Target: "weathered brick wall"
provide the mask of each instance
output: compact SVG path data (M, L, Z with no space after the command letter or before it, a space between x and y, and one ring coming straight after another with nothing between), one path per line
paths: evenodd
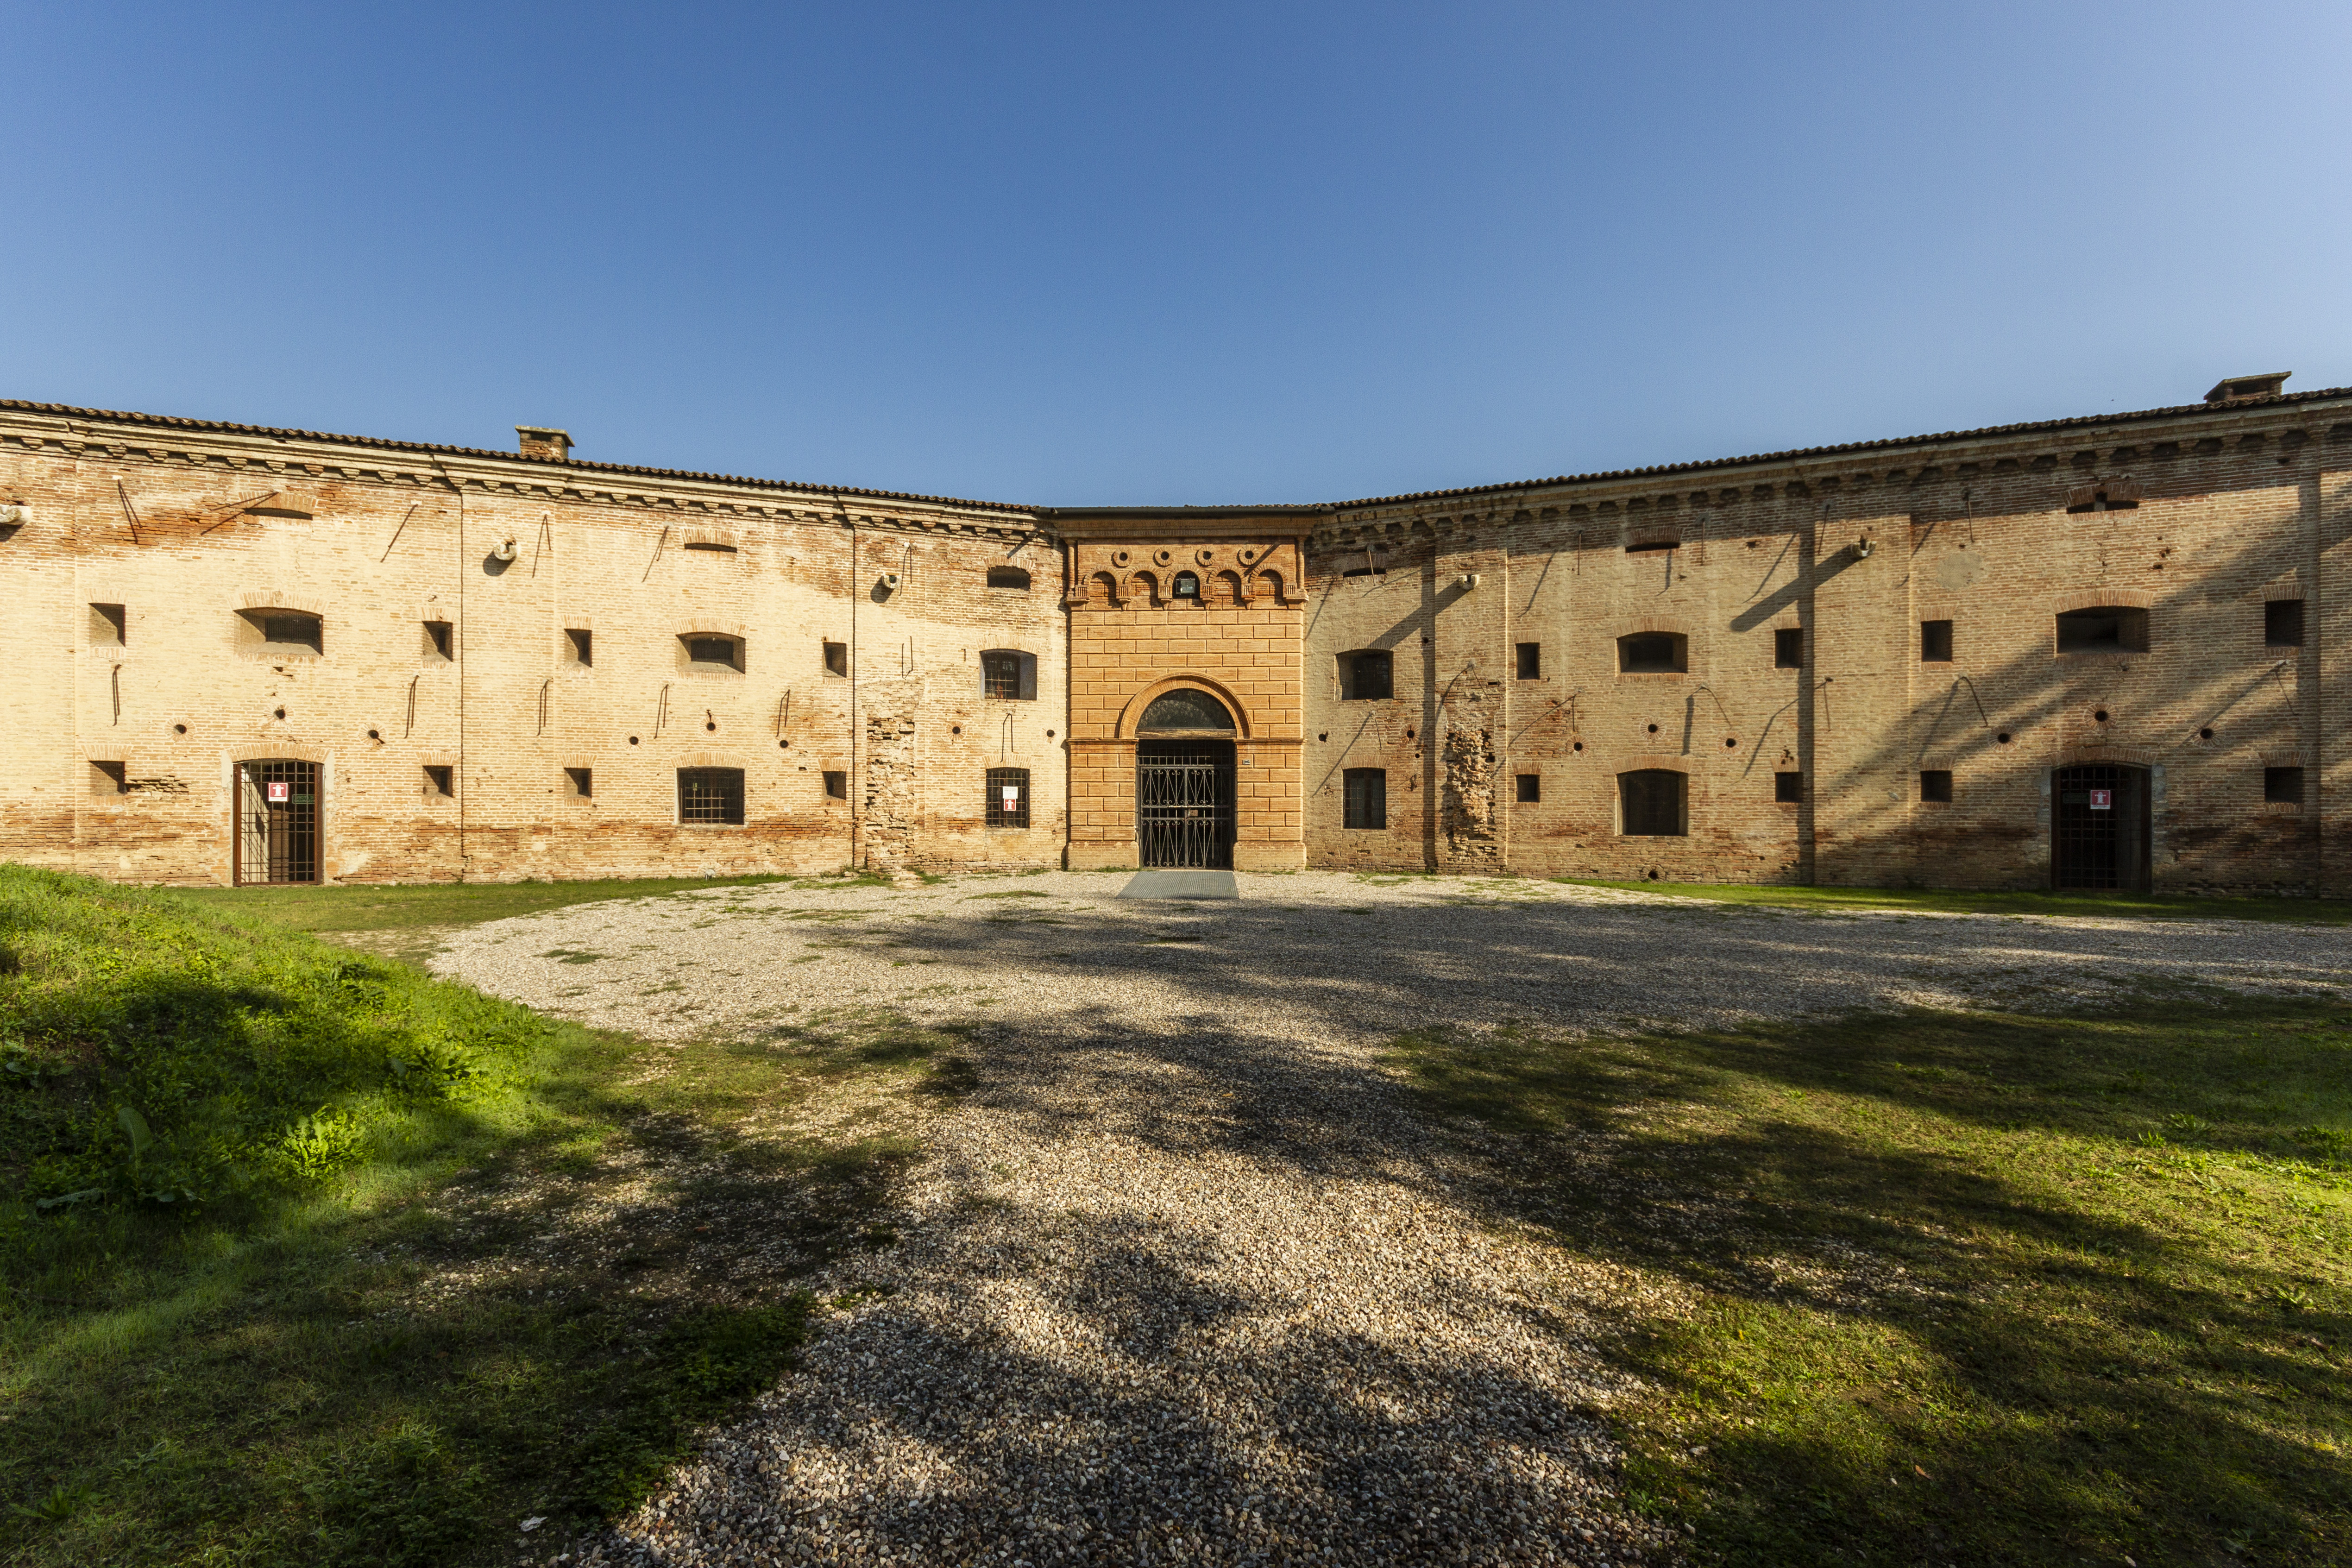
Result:
M303 758L321 764L325 879L374 881L827 869L857 858L861 790L829 799L824 774L863 772L850 701L910 725L902 750L920 762L887 800L892 842L915 858L956 864L1052 865L1060 858L1065 781L1048 760L1064 691L1057 557L1021 513L947 503L886 501L474 454L8 410L0 413L0 503L25 505L31 519L0 544L0 582L13 608L0 627L11 745L0 753L0 856L143 880L207 883L229 879L233 770L245 758ZM738 828L680 826L677 771L698 765L743 770L747 822ZM982 773L1007 756L1036 761L1029 829L983 827ZM304 609L323 617L322 652L266 654L240 608ZM981 696L981 647L1017 647L1037 657L1037 700L1015 703ZM742 638L741 669L694 666L682 637L698 632ZM93 635L90 603L126 605L127 636L118 647ZM1030 591L987 587L987 569L1013 561L1034 570ZM423 628L437 619L454 626L453 658L440 658ZM826 671L824 641L853 645L849 674ZM453 770L454 798L427 789L428 765ZM571 629L591 634L591 663L572 659ZM564 770L587 769L591 793L578 797ZM92 766L120 762L128 794Z
M2045 430L1697 474L1590 481L1345 509L1311 542L1307 842L1315 864L1474 869L1499 862L1524 872L1601 878L2033 887L2050 877L2050 770L2093 760L2147 766L2153 775L2153 879L2158 889L2342 890L2343 869L2323 869L2346 765L2328 715L2343 711L2343 547L2352 526L2352 428L2339 403L2212 407L2126 426ZM1631 837L1617 831L1618 773L1654 766L1687 774L1688 836ZM2098 603L2147 606L2152 637L2146 653L2059 655L2056 614ZM1686 673L1620 674L1615 639L1635 630L1686 636ZM1372 647L1395 654L1396 696L1385 702L1340 700L1339 656ZM1341 826L1344 770L1387 769L1390 824L1377 832ZM1495 836L1463 831L1464 759L1493 746ZM2303 647L2266 647L2263 605L2273 597L2307 601ZM2136 509L2068 514L2069 493L2127 476L2144 493ZM2264 805L2265 766L2305 767L2304 805ZM1953 661L1922 661L1920 623L1954 622ZM1807 668L1775 668L1774 630L1805 631ZM1921 800L1921 772L1954 773L1949 804ZM1541 644L1541 676L1516 679L1515 644ZM1774 773L1803 773L1805 801L1777 803ZM1343 576L1371 550L1385 551L1383 575ZM1541 779L1538 803L1515 800L1520 773Z

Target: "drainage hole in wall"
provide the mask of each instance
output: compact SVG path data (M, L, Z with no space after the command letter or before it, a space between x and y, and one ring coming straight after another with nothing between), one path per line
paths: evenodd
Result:
M1647 733L1655 734L1659 732L1660 726L1656 723L1653 722L1646 726Z
M1724 743L1727 749L1737 749L1739 743L1736 737L1727 737Z
M2004 744L2010 743L2012 738L2011 732L2005 731L1997 732L1996 740L1998 743Z
M2095 711L2094 717L2095 721L2102 723L2108 721L2109 714L2106 710L2099 710Z
M274 718L283 721L287 716L287 710L283 707L279 707L274 710Z
M1408 729L1405 732L1405 739L1412 742L1415 737L1415 731L1412 729Z
M367 731L367 738L373 741L381 741L381 735L377 729L372 729Z
M715 731L718 727L714 720L706 722L706 731Z
M628 738L628 743L632 745L635 745L639 743L639 737L633 735Z
M955 725L951 727L951 734L960 735L961 731L961 725Z
M1656 880L1660 879L1659 871L1653 869L1647 872L1647 879L1653 880Z
M188 732L188 726L184 722L174 724L173 728L175 734L184 735Z
M1580 752L1584 749L1583 742L1578 741L1574 742L1572 747L1573 751Z
M791 742L787 739L781 739L779 742L780 748L789 748Z
M2203 740L2210 740L2213 738L2214 731L2210 727L2203 727L2199 731L2199 739Z
M1055 735L1055 731L1049 730L1045 732L1045 736L1049 741L1054 739Z

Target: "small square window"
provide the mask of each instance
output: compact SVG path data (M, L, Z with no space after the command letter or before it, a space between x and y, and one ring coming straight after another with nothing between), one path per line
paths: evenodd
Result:
M1804 773L1795 771L1781 771L1774 773L1775 800L1778 804L1801 804L1804 798Z
M826 796L832 799L846 801L848 795L847 774L843 771L827 771L823 773L824 790Z
M1804 653L1804 633L1802 628L1777 628L1774 633L1775 668L1802 668Z
M1953 773L1948 770L1923 770L1920 774L1920 798L1923 802L1949 803L1953 798Z
M92 644L98 646L124 646L127 642L127 615L125 607L119 604L89 604L89 637Z
M1030 825L1029 800L1029 770L1000 768L987 770L985 777L985 825L992 827L1027 828Z
M1381 769L1349 769L1344 772L1344 827L1350 829L1384 829L1386 826L1385 795L1386 773Z
M585 628L569 628L564 632L567 656L570 663L579 667L593 667L593 632Z
M846 677L849 671L849 654L847 645L840 642L825 641L823 645L824 666L826 671L834 675Z
M1921 621L1921 659L1925 662L1948 662L1953 660L1953 622L1948 619Z
M1523 642L1516 645L1517 678L1523 680L1541 679L1541 644L1534 642Z
M1516 774L1516 803L1520 804L1538 804L1541 798L1540 775L1534 773Z
M1201 598L1200 578L1193 573L1187 571L1177 574L1173 581L1171 597L1197 601Z
M446 662L452 661L454 655L454 626L450 622L428 620L423 623L424 641L424 653L427 658Z
M2269 767L2264 770L2264 799L2267 804L2301 805L2304 799L2304 769L2299 766Z
M593 771L585 767L568 767L563 770L567 797L577 800L587 800L593 798Z
M454 766L427 764L423 767L424 781L424 792L428 797L454 798Z
M1392 654L1385 650L1361 650L1340 656L1345 678L1344 700L1377 700L1391 698L1393 690Z
M2301 647L2305 639L2305 601L2299 598L2270 601L2265 604L2265 645L2272 647Z
M94 761L89 763L91 771L90 783L92 794L99 796L118 795L128 793L127 763L116 761Z

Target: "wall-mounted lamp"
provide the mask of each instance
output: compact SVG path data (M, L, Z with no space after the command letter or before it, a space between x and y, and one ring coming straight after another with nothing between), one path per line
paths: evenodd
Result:
M1463 574L1457 580L1456 587L1463 593L1467 593L1475 589L1480 582L1480 574L1475 573Z
M491 558L501 563L510 563L518 558L519 550L517 539L510 536L502 540L499 545L491 552Z
M1853 548L1858 559L1868 559L1874 552L1874 542L1867 537L1857 541Z
M901 576L899 573L890 572L880 574L879 586L886 592L895 592L900 585Z

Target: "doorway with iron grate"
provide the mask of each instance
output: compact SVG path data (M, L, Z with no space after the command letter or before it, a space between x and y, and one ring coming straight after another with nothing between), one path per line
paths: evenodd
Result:
M237 825L233 842L233 880L236 885L299 884L319 882L320 847L319 763L295 759L258 759L238 763Z
M1162 693L1148 706L1138 727L1137 823L1139 862L1144 868L1227 869L1233 866L1236 754L1234 721L1223 704L1204 690L1179 687Z
M2090 763L2053 770L2052 777L2053 887L2063 889L2146 891L2150 889L2151 865L2150 773L2147 768L2113 763Z

